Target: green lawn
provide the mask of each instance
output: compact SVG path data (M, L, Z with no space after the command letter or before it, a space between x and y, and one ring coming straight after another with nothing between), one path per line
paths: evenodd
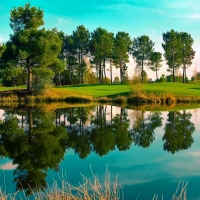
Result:
M171 93L175 95L176 96L196 96L194 97L200 96L200 84L187 84L177 83L173 83L169 82L171 83L162 83L146 84L145 86L145 90L149 92L153 92L158 93L162 92Z
M110 96L115 96L122 95L127 96L130 92L130 88L133 87L138 87L138 85L81 85L79 86L58 87L57 86L57 90L66 90L73 93L91 96L96 97L105 96L109 97ZM171 83L158 83L144 84L144 90L147 92L152 92L156 94L165 93L170 93L176 96L196 96L194 97L200 96L200 84L191 84L173 83L169 82Z
M106 96L110 96L127 95L130 91L130 85L78 85L80 86L76 86L60 87L56 88L59 90L66 90L73 93L89 96L95 97Z
M130 94L131 88L138 87L140 87L136 84L137 85L113 85L107 84L109 85L86 85L58 87L55 88L57 92L61 91L69 95L71 94L86 95L86 96L99 97L105 96L108 97L123 96L127 96ZM144 84L143 86L144 90L148 93L152 93L156 94L167 93L173 94L175 96L187 96L187 97L191 96L195 97L199 96L200 98L200 83L196 84L189 84L175 83L169 82L167 83L158 83ZM15 87L0 87L0 91L25 89L27 87L25 86L19 86Z
M12 90L25 89L26 89L26 86L24 85L20 86L12 87L1 87L0 85L0 91Z

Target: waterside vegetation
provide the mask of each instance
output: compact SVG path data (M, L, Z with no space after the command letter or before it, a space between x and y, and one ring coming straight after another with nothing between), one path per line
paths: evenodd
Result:
M92 181L83 176L84 183L79 185L78 187L72 185L66 180L62 180L61 183L62 187L59 187L57 182L55 181L52 186L51 186L43 191L39 191L39 192L33 194L31 199L38 200L61 200L59 199L66 200L124 200L123 188L118 182L118 178L115 179L114 182L111 181L109 172L106 172L104 181L102 184L99 180L97 175L93 175L94 180ZM187 198L187 182L186 184L182 183L182 184L179 183L177 188L176 190L172 195L172 196L171 200L186 200ZM0 189L0 199L3 200L15 200L19 198L29 200L29 198L25 194L19 195L18 192L17 192L13 194L7 194ZM157 200L159 199L159 195L155 194L153 197L149 197L153 200ZM160 197L164 200L164 196ZM137 200L140 194L136 197Z
M86 85L68 86L52 88L44 91L41 93L35 94L34 92L30 93L22 86L20 87L0 87L0 102L18 102L22 103L35 102L78 102L82 103L87 102L100 102L117 103L140 104L166 104L189 103L196 103L200 102L200 84L183 84L179 83L167 82L166 83L138 84L127 85L127 84L122 85L120 84L113 85L109 84L103 85Z

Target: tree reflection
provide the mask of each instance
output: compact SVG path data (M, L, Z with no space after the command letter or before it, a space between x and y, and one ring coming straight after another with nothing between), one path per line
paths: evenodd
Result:
M43 189L47 186L45 179L47 175L47 170L50 169L58 170L60 161L63 159L65 150L71 148L81 158L86 158L93 152L100 156L103 156L116 149L120 151L124 151L130 148L133 142L138 146L147 147L155 140L155 128L162 126L162 118L160 112L150 112L147 114L143 111L133 111L134 115L131 119L130 111L124 108L110 107L110 117L109 114L109 107L104 105L99 105L95 107L77 107L61 109L50 112L46 112L35 109L28 109L22 112L14 112L18 114L16 115L11 112L4 112L5 119L0 121L0 156L5 156L10 158L17 167L14 172L15 177L14 181L16 184L17 189L26 190L26 194L30 194L35 190ZM167 122L164 129L165 132L163 138L164 144L163 146L164 150L174 153L177 151L189 148L193 142L192 134L195 129L194 124L190 121L191 117L191 113L186 113L186 111L181 112L169 112ZM132 127L130 129L130 123Z
M87 123L89 117L91 117L89 113L91 108L86 107L79 107L77 108L72 108L66 109L65 116L66 116L69 123L66 127L68 132L69 138L67 142L68 149L69 148L70 148L74 149L75 153L79 155L80 158L85 158L90 154L92 149L91 150L90 132L88 131L89 127L87 126L86 125L86 121Z
M116 115L113 119L112 130L114 134L115 138L115 143L119 150L124 151L129 149L130 148L133 141L133 140L129 131L130 120L126 117L128 117L128 115L125 109L121 108L121 110L120 115Z
M175 111L173 111L169 112L167 122L164 129L165 132L163 138L164 143L163 145L163 149L173 154L178 151L190 148L192 144L194 141L192 135L192 134L195 130L195 126L194 125L190 120L192 115L189 111L187 114L185 110L184 109L183 113Z
M73 148L75 152L79 155L80 158L85 158L92 152L94 152L100 156L106 155L111 151L113 151L116 147L120 150L125 150L129 149L131 145L133 140L128 130L130 122L126 109L122 108L120 110L120 114L115 115L115 117L112 116L112 106L111 109L111 117L107 120L107 106L100 105L96 106L96 111L94 115L88 112L86 108L77 109L79 113L89 113L87 114L81 114L75 121L74 125L71 120L69 125L67 127L69 137L68 142L68 148ZM74 112L74 116L68 109L67 113L71 113L66 115L71 117L69 119L74 119L78 115ZM90 122L88 121L89 117L91 120ZM87 126L86 124L87 121Z
M82 133L79 133L79 129L76 129L76 127L74 127L68 130L69 138L67 142L68 148L70 148L74 149L75 153L79 155L79 157L84 159L85 158L90 154L92 149L91 146L90 137L90 133L89 133L86 131Z
M16 176L14 180L16 183L17 190L20 189L26 190L27 195L31 194L35 190L42 189L47 186L45 180L47 173L48 168L57 170L61 159L63 159L66 147L66 142L67 136L66 131L64 127L57 127L54 125L52 116L48 113L40 112L32 112L32 110L28 110L26 115L28 122L28 128L22 129L19 123L19 119L14 115L10 114L6 115L4 121L0 126L0 134L1 156L7 156L13 160L13 164L17 164L17 167L14 173Z
M144 111L140 111L141 113L141 115L136 115L136 119L132 130L130 130L132 136L135 143L135 145L141 146L144 148L145 148L149 147L151 143L155 140L155 134L154 132L156 128L162 126L162 120L161 113L159 112L151 112L146 118Z
M108 125L106 118L106 106L99 105L98 107L97 105L96 115L92 122L91 122L93 126L92 126L93 128L91 130L91 143L93 147L93 151L99 155L102 156L108 154L108 152L114 150L115 148L115 141L113 133L111 128L111 124L109 123Z

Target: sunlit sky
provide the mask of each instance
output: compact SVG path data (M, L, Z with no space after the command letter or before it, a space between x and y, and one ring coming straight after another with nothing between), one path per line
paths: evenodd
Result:
M39 0L29 0L32 6L40 7L44 12L45 28L50 29L56 27L59 31L63 31L67 34L72 34L72 31L76 29L77 26L84 25L91 32L97 28L100 27L104 28L111 32L116 33L119 31L124 31L129 33L132 39L142 35L148 35L155 43L155 50L163 53L162 45L162 34L173 29L177 31L181 31L188 32L193 37L194 41L193 49L197 52L192 66L188 71L188 76L192 76L195 66L199 72L200 70L200 4L199 0L150 0L152 1L146 0L59 0L55 1ZM29 1L23 0L0 0L0 17L1 21L0 26L0 42L5 42L9 40L9 36L12 32L9 25L10 10L15 7L22 6ZM132 60L129 64L129 72L132 73L134 64ZM165 65L164 64L159 73L159 74L163 73L167 74ZM147 72L153 78L155 78L155 74Z

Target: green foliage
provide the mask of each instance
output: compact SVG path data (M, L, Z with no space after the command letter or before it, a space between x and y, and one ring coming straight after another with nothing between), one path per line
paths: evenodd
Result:
M188 80L186 76L186 70L192 63L192 59L194 58L195 54L195 52L192 47L194 41L193 40L190 34L189 34L185 32L182 32L180 33L182 50L181 53L182 60L183 76L182 74L183 78L183 83L186 83Z
M156 72L156 79L158 82L158 70L161 68L162 56L160 52L153 52L154 44L147 35L143 35L132 40L127 32L119 31L114 38L114 34L100 27L95 30L91 33L83 25L77 26L76 30L70 35L66 35L61 31L57 31L56 28L49 30L41 28L44 24L43 16L44 12L39 8L30 5L30 3L26 3L24 6L20 6L11 10L10 15L10 26L14 33L10 35L10 39L4 46L0 45L0 68L5 71L1 72L0 77L0 82L7 86L16 85L27 83L27 90L32 91L32 72L33 68L51 68L55 73L54 82L58 85L88 83L96 83L95 79L95 75L91 73L92 76L90 80L87 73L88 59L89 56L95 66L96 72L96 77L99 83L112 83L112 69L113 65L120 70L120 83L129 83L126 63L129 62L129 53L131 53L136 62L141 72L140 73L143 84L145 82L144 71L144 67L148 65L151 70ZM163 42L164 56L168 66L168 71L172 72L173 81L181 81L175 76L181 66L183 70L182 83L188 82L187 78L186 71L190 66L195 55L192 45L194 41L190 34L183 32L178 32L173 30L163 33ZM106 77L106 62L109 62L110 80ZM20 67L23 73L18 72Z
M117 75L114 79L114 83L113 81L114 84L119 84L120 82L120 80L118 76Z
M141 146L144 148L145 148L149 147L151 143L155 140L155 132L154 132L157 127L161 127L162 125L162 120L161 113L157 112L151 113L146 117L145 118L144 111L141 111L141 115L137 116L135 120L136 120L135 124L134 124L132 129L130 131L133 138L133 140L135 143L135 145Z
M129 63L129 55L128 53L131 47L132 43L132 41L128 33L124 32L118 32L115 37L114 44L113 57L113 61L116 66L120 68L120 79L121 83L123 82L123 78L124 76L123 71L123 67L128 61Z
M49 66L55 74L55 81L56 85L60 85L61 87L61 80L62 82L61 78L61 75L64 70L65 70L66 66L66 62L63 60L57 59L56 61Z
M175 76L176 80L176 82L183 83L183 79L182 75L178 75L180 76ZM173 82L173 75L172 74L167 76L166 77L167 82ZM188 77L185 77L184 79L185 83L188 83L189 81Z
M53 121L52 114L50 113L41 112L41 110L35 114L32 110L28 110L27 114L23 112L22 116L28 121L28 125L25 129L22 119L22 124L19 124L19 119L15 116L9 113L5 113L5 118L2 124L0 124L0 152L2 156L8 156L13 162L17 167L14 171L15 179L14 177L14 182L16 182L16 190L26 190L26 195L29 195L38 190L43 189L48 185L45 180L47 173L47 169L57 169L61 159L63 159L65 151L65 147L67 136L66 129L63 127L56 127Z
M105 79L105 83L106 81L106 59L110 59L112 58L112 54L114 42L113 33L109 32L106 30L100 27L99 27L91 34L90 49L91 53L93 56L93 61L96 65L96 67L98 71L98 77L99 83L103 83Z
M133 44L131 51L133 57L136 61L137 65L137 67L141 67L142 84L143 82L144 84L144 67L145 65L148 66L151 59L151 57L153 50L154 43L150 39L148 36L144 35L143 36L135 38L134 37Z
M85 83L90 84L97 84L98 82L96 74L90 70L87 70L85 74Z
M183 113L178 112L174 111L170 111L172 112L169 112L167 122L164 129L165 131L165 133L163 137L164 144L163 145L163 149L173 154L178 151L190 148L194 140L192 136L193 132L195 131L195 127L193 123L190 121L191 115L192 117L191 113L186 113L186 111L183 111Z
M73 33L71 37L72 43L70 43L74 46L72 46L73 50L76 55L78 59L78 83L84 83L84 73L86 65L85 66L84 60L84 56L88 53L89 49L89 43L90 33L88 29L87 29L82 25L80 26L77 27L77 28Z
M40 93L44 91L45 90L52 88L53 84L52 86L52 81L54 74L55 73L51 70L47 68L34 68L33 71L33 88L36 93Z
M163 33L163 38L164 44L163 42L162 46L165 52L164 55L165 58L169 67L169 71L172 71L173 79L174 82L176 82L175 72L180 68L181 64L181 39L180 34L172 29L170 32Z
M16 33L26 29L36 29L41 26L44 25L43 16L43 12L40 8L32 7L31 8L30 3L26 3L24 7L13 8L15 9L11 10L10 22L10 26L13 30L15 34Z
M152 52L152 53L150 57L150 67L149 67L151 70L156 72L156 79L158 83L158 71L161 67L162 58L162 54L159 52Z
M9 62L7 63L8 67L6 68L1 70L0 73L0 78L2 82L3 85L8 87L11 86L16 86L25 85L27 81L27 74L25 70L21 67L20 66L16 67L10 63Z
M10 40L11 41L7 42L5 51L3 52L2 59L4 62L4 68L9 68L9 63L12 63L13 66L16 67L20 66L27 70L28 80L27 88L30 92L32 89L32 72L33 68L46 68L57 60L59 54L61 50L62 45L62 41L60 38L56 29L51 30L47 30L43 29L38 30L39 27L44 24L43 17L43 13L40 9L35 7L31 7L29 3L22 7L15 8L11 11L10 24L12 29L14 33L10 36Z
M163 73L159 80L159 82L162 82L160 83L165 82L167 81L165 75Z

